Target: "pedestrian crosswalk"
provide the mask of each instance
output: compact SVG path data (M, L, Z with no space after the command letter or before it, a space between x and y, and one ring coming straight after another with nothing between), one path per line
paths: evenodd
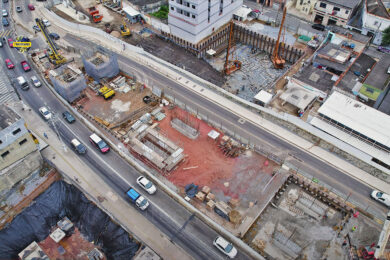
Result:
M0 37L7 37L11 35L12 31L10 30L4 30L6 31L1 31L0 33Z
M7 76L4 66L0 66L0 104L2 104L10 102L14 102L18 100L18 98Z

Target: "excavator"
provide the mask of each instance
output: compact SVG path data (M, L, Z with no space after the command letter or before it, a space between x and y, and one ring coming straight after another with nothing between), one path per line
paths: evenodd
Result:
M128 28L124 19L122 21L122 25L120 27L122 37L127 37L131 36L131 32L129 28Z
M284 44L283 40L281 44L280 43L280 39L282 32L284 29L284 27L283 27L286 15L286 7L284 7L283 12L283 16L280 27L278 36L273 53L271 59L273 63L275 69L283 69L285 64L285 60L279 55L279 47Z
M37 18L36 17L35 21L37 25L40 29L45 39L48 44L50 49L48 55L48 57L51 63L52 63L55 65L60 65L66 63L66 58L64 57L58 52L57 47L50 36L48 31L47 30L45 25L41 19Z

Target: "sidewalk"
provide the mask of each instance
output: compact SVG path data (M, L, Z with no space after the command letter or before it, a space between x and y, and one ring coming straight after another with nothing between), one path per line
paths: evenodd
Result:
M119 196L96 174L71 150L63 145L56 135L42 119L33 111L21 110L21 103L15 103L11 107L21 116L25 119L28 128L48 143L49 147L45 148L41 153L43 157L51 161L61 173L65 175L64 177L78 186L84 194L106 212L109 216L137 239L151 248L163 259L193 259L188 255L179 247L171 243L168 237L158 229L134 208ZM48 136L48 140L43 137L44 131Z

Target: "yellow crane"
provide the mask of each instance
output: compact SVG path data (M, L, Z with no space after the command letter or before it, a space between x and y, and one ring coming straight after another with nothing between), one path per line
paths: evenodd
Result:
M130 30L127 26L125 21L124 18L122 21L122 25L120 27L122 37L127 37L131 35L131 31Z
M64 57L59 53L55 44L50 36L48 31L47 30L45 25L41 19L37 18L35 20L37 25L40 29L45 39L49 46L50 50L48 57L51 63L58 65L65 63L67 61L65 57Z

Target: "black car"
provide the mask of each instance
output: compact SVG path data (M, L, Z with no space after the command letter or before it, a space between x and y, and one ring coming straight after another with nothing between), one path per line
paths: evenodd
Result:
M62 113L63 117L68 123L72 123L75 122L75 118L74 117L70 112L66 111Z
M314 24L313 23L312 28L320 31L324 31L325 30L325 26L321 24Z
M3 27L4 26L6 26L4 27L9 26L9 22L8 22L7 18L3 17L2 20Z
M49 35L52 39L56 40L60 39L60 36L58 34L54 33L50 33Z

